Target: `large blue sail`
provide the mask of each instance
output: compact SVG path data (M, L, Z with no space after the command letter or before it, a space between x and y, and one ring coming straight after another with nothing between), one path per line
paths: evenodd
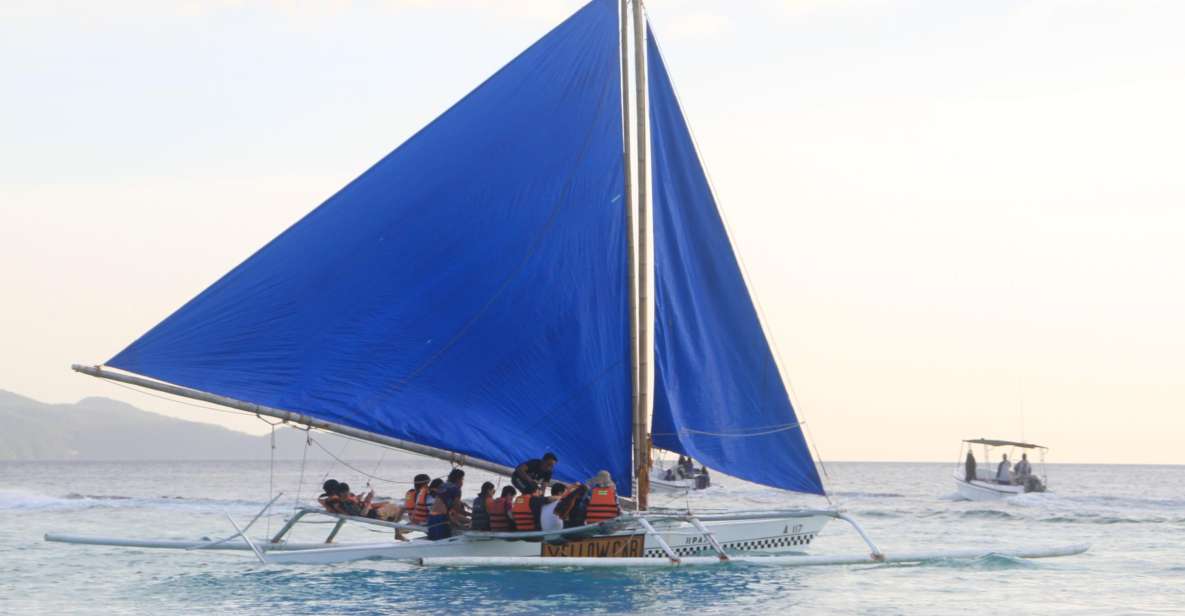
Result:
M557 477L581 480L604 468L610 471L625 494L629 492L631 439L629 342L617 10L614 0L594 0L544 37L393 152L108 362L111 366L204 391L302 413L330 421L511 466L551 450L560 456Z
M692 456L710 467L753 482L800 492L823 494L822 485L761 326L657 46L650 31L647 48L652 153L655 278L655 390L652 434L654 446Z

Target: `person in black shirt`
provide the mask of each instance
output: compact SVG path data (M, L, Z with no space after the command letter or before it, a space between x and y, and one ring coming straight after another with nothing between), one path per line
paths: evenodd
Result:
M514 487L524 494L534 494L540 490L540 486L548 486L551 482L552 472L558 460L554 453L548 452L543 455L541 459L532 459L522 463L515 468L511 480Z

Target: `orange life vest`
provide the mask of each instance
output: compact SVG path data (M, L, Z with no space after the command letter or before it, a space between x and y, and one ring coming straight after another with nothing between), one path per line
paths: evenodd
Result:
M426 524L429 514L429 510L427 502L428 488L425 486L417 492L415 499L414 507L412 513L412 520L414 524L421 525Z
M620 513L617 502L615 487L592 487L590 498L587 508L586 523L591 524L618 517Z
M537 530L534 516L530 504L532 495L520 495L515 498L512 508L512 516L515 526L515 531L533 531Z
M506 500L502 498L495 498L487 500L487 511L489 518L490 530L496 532L506 532L512 530L511 523Z
M405 493L404 510L410 514L414 509L417 494L417 490L414 488L409 490Z

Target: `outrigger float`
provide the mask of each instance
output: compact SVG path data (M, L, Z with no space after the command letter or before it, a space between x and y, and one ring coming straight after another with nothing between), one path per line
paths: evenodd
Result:
M712 470L773 488L825 496L823 486L640 1L593 0L358 178L107 362L73 369L82 373L383 445L507 476L518 463L550 450L558 455L557 479L574 482L607 470L632 508L616 519L557 532L466 532L441 540L334 543L344 523L360 523L415 533L424 528L297 508L277 535L253 540L248 531L268 513L278 496L249 523L224 539L192 541L125 539L49 534L48 542L209 552L250 550L263 564L322 564L392 558L432 566L655 566L741 563L786 566L866 564L1005 555L1033 558L1079 554L1086 546L885 553L846 513L834 508L712 513L656 510L649 506L652 446L691 457ZM802 554L831 519L849 523L865 542L868 552L844 557ZM323 544L289 542L290 531L311 516L328 516L333 527Z

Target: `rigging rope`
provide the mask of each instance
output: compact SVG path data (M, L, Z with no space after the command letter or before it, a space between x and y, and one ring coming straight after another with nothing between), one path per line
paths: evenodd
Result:
M308 452L311 442L310 430L306 426L305 430L306 434L306 442L302 452L302 456L298 486L295 499L294 500L294 509L299 506L300 502L301 493L303 486L303 480L305 473Z
M358 468L343 460L332 452L318 441L310 436L309 441L318 446L323 451L338 463L372 480L382 481L382 482L401 485L411 485L413 482L405 481L392 480L372 474ZM330 471L325 474L327 478Z
M687 428L682 429L676 434L683 435L698 435L718 437L736 437L740 438L761 436L794 429L806 424L802 422L795 422L776 426L751 428L751 431L729 432L715 432L691 429ZM673 436L677 433L653 433L654 436Z
M271 509L274 503L274 476L275 454L275 424L265 421L270 427L269 486L268 492L269 502L265 514L267 518L266 523L266 536L271 537L270 529L271 513ZM257 415L261 420L263 419Z

